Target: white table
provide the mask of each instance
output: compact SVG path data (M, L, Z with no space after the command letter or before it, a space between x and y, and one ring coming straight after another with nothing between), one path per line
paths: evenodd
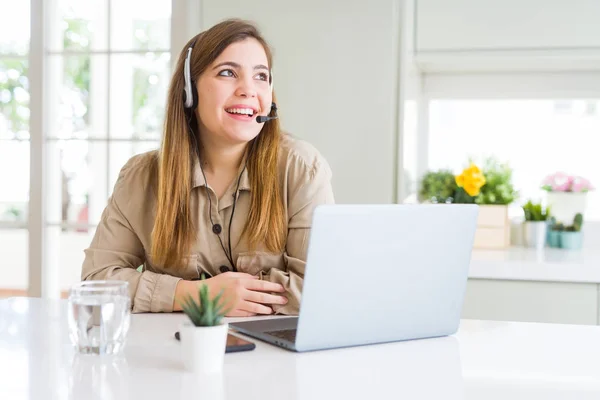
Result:
M262 399L292 400L343 399L527 399L597 399L600 394L600 327L463 320L458 335L442 338L298 354L256 341L257 348L250 352L226 354L223 379L199 380L183 369L179 351L180 347L172 335L185 316L181 314L134 314L124 357L75 356L68 340L65 301L15 298L0 301L0 399L104 399L166 399Z

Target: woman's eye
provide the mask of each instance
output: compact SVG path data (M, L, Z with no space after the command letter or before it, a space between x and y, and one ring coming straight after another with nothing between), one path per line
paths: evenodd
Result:
M234 76L234 72L230 69L227 69L220 71L218 75L221 76L232 77Z
M265 81L268 81L268 75L265 73L260 73L258 74L257 75L258 79Z

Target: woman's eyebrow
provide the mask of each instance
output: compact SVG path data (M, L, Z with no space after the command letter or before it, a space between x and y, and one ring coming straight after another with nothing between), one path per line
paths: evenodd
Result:
M231 61L227 61L217 64L214 68L213 66L213 70L224 66L229 66L237 69L241 69L241 65L235 62ZM268 71L268 69L265 65L259 64L253 67L254 70L259 70L259 69Z

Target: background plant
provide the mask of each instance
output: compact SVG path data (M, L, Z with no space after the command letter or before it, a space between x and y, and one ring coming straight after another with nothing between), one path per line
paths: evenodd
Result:
M583 216L581 213L577 213L574 218L572 225L566 226L564 230L570 232L580 232L582 228L583 222Z
M507 163L500 163L495 157L490 157L485 160L482 172L486 179L486 184L482 186L479 195L475 197L475 203L482 205L507 205L511 203L517 198L518 194L512 183L512 170Z
M508 164L499 162L495 157L488 157L483 164L483 168L479 169L473 161L469 159L469 167L465 168L460 175L454 175L449 169L443 169L428 172L423 176L419 193L419 200L441 203L475 203L481 205L509 205L519 196L512 183L512 170Z
M547 221L550 215L549 208L543 208L541 203L534 203L530 200L522 207L524 212L526 222L527 221Z
M437 203L453 202L458 187L455 181L455 177L451 170L447 169L442 169L435 171L430 171L425 174L421 182L421 187L419 193L419 201L429 201Z
M479 167L474 163L470 161L470 165L462 171L462 173L456 176L455 179L456 183L459 188L463 189L465 193L472 197L475 197L479 195L482 186L486 185L486 179Z
M589 180L580 176L572 175L561 172L556 172L556 173L549 175L543 180L541 188L546 191L551 192L580 192L584 193L595 189Z
M551 230L556 231L579 232L581 231L583 224L583 216L581 213L577 213L574 218L573 223L565 226L562 222L556 222L556 218L552 217L550 219Z

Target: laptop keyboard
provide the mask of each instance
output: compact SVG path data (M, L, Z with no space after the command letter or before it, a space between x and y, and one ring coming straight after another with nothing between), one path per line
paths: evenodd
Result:
M296 334L297 330L295 329L289 329L287 330L281 330L265 332L265 333L275 337L289 341L293 343L295 342Z

